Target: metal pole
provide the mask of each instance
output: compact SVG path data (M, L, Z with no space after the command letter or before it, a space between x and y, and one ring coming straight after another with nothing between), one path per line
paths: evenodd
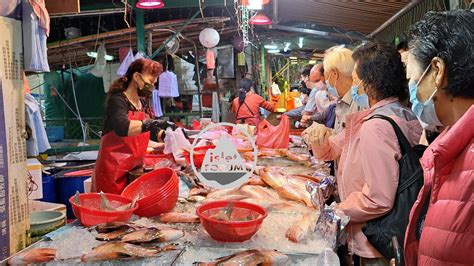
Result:
M265 48L261 47L261 77L262 95L265 99L266 97L266 89L265 91L266 85L265 87L266 80L265 76L266 72L265 63L265 54L264 49Z
M145 43L145 30L144 13L142 10L136 9L135 10L136 29L137 45L137 50L139 51L146 52Z
M175 34L175 36L178 36L184 28L186 28L192 21L195 18L200 14L200 10L199 10L179 29ZM164 48L173 38L169 38L152 54L150 58L153 59L161 52ZM204 6L203 8L205 8ZM197 54L196 55L197 57Z

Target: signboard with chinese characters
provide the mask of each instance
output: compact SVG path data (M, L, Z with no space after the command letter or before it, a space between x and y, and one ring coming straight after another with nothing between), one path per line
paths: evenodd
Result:
M21 26L21 22L0 16L0 142L0 260L4 259L10 255L26 247L29 241L29 220L26 179L27 175L26 162L26 142L24 138L25 124L25 115L22 74L23 57L22 46Z

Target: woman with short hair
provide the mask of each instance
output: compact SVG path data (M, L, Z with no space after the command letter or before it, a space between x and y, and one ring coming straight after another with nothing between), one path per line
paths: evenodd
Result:
M446 128L426 150L421 160L424 173L424 184L412 209L405 239L405 265L474 265L474 212L473 198L474 184L474 31L474 13L465 9L443 12L429 12L413 26L407 65L407 75L410 81L410 98L413 110L425 127ZM427 209L426 215L420 215Z
M348 115L346 119L346 128L339 134L332 136L332 131L321 125L315 124L305 131L303 135L307 143L311 143L314 156L325 161L339 159L339 165L337 175L338 190L341 201L338 206L351 220L348 226L348 247L352 254L359 256L362 265L385 265L387 262L379 252L370 244L362 231L362 227L370 220L380 217L389 212L392 208L395 200L400 174L399 163L402 153L395 131L391 124L387 120L371 117L378 115L386 116L395 121L412 146L418 143L422 129L414 113L401 102L408 97L407 83L405 77L405 70L399 53L394 49L384 44L369 42L356 50L353 54L355 65L352 76L358 81L358 91L367 94L369 109Z

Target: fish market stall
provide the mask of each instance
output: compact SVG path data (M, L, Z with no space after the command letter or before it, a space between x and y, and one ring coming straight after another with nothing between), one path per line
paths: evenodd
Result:
M213 189L203 184L189 168L180 168L175 165L167 165L173 168L160 168L138 178L136 182L146 179L146 175L168 176L168 182L162 183L161 188L165 187L174 181L173 188L179 190L179 197L174 205L165 212L155 216L156 207L151 210L139 210L143 204L156 204L143 202L155 187L149 187L155 183L142 183L131 193L134 182L121 194L129 200L123 200L119 196L103 193L78 194L69 199L79 220L47 235L39 242L11 259L19 260L30 252L40 252L46 265L66 265L81 263L96 265L119 265L123 263L141 265L190 265L196 262L209 262L219 258L234 254L222 261L244 258L264 259L278 265L304 265L317 263L318 255L331 246L315 229L320 210L315 207L305 184L309 182L315 184L328 175L329 169L325 163L312 160L304 153L305 149L294 146L288 149L259 148L257 165L247 182L236 188L224 189ZM215 240L214 225L220 222L245 223L260 219L261 225L256 225L248 240L237 242L224 242ZM95 204L98 210L107 210L107 215L111 216L118 211L136 214L122 221L96 224L78 212L79 208L87 208ZM202 225L206 211L198 211L207 205L219 203L223 204L219 211L207 212L208 217L213 219L210 228ZM246 214L239 218L237 214L243 210L242 204L255 205L261 209L261 213ZM239 153L249 166L250 151L240 149ZM91 198L95 197L94 201L85 202ZM55 255L47 255L52 251ZM238 228L234 234L239 234Z

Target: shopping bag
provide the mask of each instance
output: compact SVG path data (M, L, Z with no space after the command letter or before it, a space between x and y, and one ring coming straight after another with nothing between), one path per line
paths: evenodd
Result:
M287 149L289 145L289 139L290 123L289 119L286 115L282 115L280 124L278 126L274 126L266 120L261 121L258 126L257 134L256 143L258 147L271 148L277 149L278 148Z
M122 62L117 72L117 75L120 76L125 76L130 65L134 60L134 57L132 49L129 49L129 50L126 56Z

